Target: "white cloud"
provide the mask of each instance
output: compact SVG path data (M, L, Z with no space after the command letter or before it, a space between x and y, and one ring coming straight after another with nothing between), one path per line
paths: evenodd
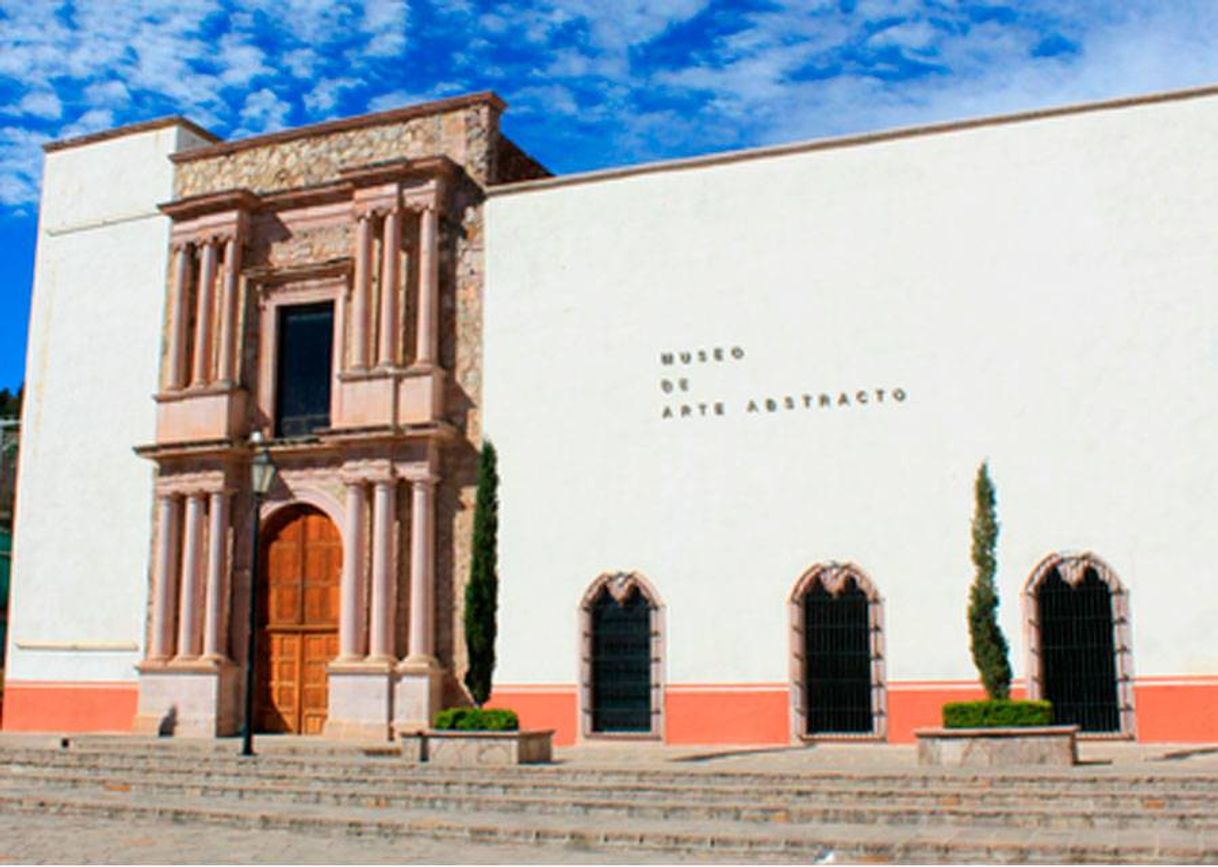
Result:
M221 37L216 58L222 70L220 78L227 85L250 85L256 78L272 74L272 70L265 63L265 55L261 48L251 43L245 34L229 33Z
M335 106L342 93L359 85L359 80L352 78L337 78L333 79L324 79L318 82L314 88L303 97L304 104L313 113L323 115L331 111Z
M41 146L50 140L50 136L19 127L12 126L0 128L0 205L11 207L20 207L36 201L42 154Z
M45 119L57 119L62 115L63 111L62 103L58 96L52 91L36 91L26 95L18 105L19 112Z
M299 115L320 120L348 101L380 110L468 90L499 89L530 126L518 132L532 150L544 152L528 135L552 135L565 155L578 146L584 166L964 117L1218 81L1218 5L1210 0L1124 0L1027 0L981 22L953 0L859 0L846 12L837 0L773 0L747 11L705 0L513 0L495 5L459 0L433 0L423 9L395 0L0 0L0 92L11 94L0 146L0 203L32 202L40 158L32 140L177 111L231 136L278 129ZM716 26L683 30L704 38L657 41L706 12ZM1056 44L1056 56L1037 56L1039 47Z
M283 100L268 88L263 88L247 95L240 113L241 118L245 125L242 134L279 130L285 127L287 117L291 109L291 104Z
M388 57L400 54L406 44L406 32L408 20L408 7L405 0L367 0L362 26L363 31L370 37L364 49L364 53L373 57Z
M130 93L123 82L116 80L97 81L84 88L83 94L87 103L96 106L104 106L115 107L124 106L130 102Z
M61 128L57 138L69 138L84 135L106 129L115 126L115 115L108 109L93 108L86 111L71 123Z
M397 90L380 95L368 101L368 111L373 112L384 111L428 101L437 98L432 90L422 91Z

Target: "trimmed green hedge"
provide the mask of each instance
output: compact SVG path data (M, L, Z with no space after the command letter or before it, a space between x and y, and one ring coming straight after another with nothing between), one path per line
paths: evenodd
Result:
M942 707L943 724L945 728L987 728L1047 726L1052 724L1052 708L1050 702L1042 700L989 700L985 701L959 702L946 703Z
M519 729L518 717L514 711L506 709L452 708L439 712L434 728L440 730L483 731L515 731Z

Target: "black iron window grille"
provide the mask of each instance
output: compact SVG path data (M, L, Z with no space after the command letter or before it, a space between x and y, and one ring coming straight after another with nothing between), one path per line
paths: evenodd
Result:
M651 640L651 605L637 590L633 590L620 604L607 589L602 589L591 608L591 727L593 732L650 732L652 725Z
M848 578L838 595L831 594L817 578L803 597L804 627L804 667L807 734L870 734L873 729L871 636L868 598L853 578Z
M1077 586L1071 587L1054 568L1036 590L1040 636L1043 694L1052 704L1055 724L1077 724L1084 732L1116 732L1120 730L1120 721L1111 589L1090 566Z

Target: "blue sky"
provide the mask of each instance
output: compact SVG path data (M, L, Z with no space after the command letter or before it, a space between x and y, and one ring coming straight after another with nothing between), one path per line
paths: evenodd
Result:
M957 0L739 0L512 0L496 4L457 0L80 0L0 0L0 387L16 387L23 378L26 327L34 254L41 147L46 141L169 114L184 114L228 139L470 91L493 89L510 103L503 127L518 143L558 173L750 146L997 113L1218 82L1218 0L1030 0L1006 4Z

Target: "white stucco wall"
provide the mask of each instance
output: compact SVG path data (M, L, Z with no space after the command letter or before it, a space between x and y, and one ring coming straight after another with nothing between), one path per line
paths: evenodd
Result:
M134 664L142 657L151 524L151 464L133 454L132 446L152 442L167 259L168 221L155 207L173 196L171 153L200 142L186 127L173 125L47 153L45 165L27 359L15 534L7 674L9 681L100 681L135 680Z
M484 428L500 450L501 476L499 684L574 683L578 674L576 603L591 580L606 570L639 570L654 583L668 607L668 679L674 683L785 682L788 675L787 597L799 574L818 561L855 561L885 596L889 679L973 679L965 626L973 473L987 457L999 492L1001 617L1020 676L1025 668L1019 592L1038 560L1054 551L1091 550L1108 562L1131 592L1134 668L1138 676L1218 672L1218 606L1212 551L1218 503L1218 159L1218 98L1208 96L494 195L488 203ZM884 404L804 409L801 396L881 388L888 391ZM664 367L661 352L742 347L744 360ZM719 400L724 416L662 419L662 408ZM801 408L748 414L746 402L789 395ZM674 373L689 379L689 400L661 392Z

